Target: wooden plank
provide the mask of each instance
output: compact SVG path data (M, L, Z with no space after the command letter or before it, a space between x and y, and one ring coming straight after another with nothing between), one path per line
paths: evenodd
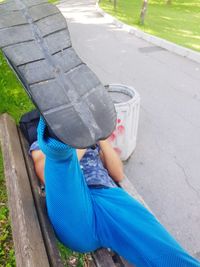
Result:
M96 265L94 261L95 260L91 260L85 264L87 265L85 266L90 267L96 267Z
M104 248L100 249L99 249L92 253L92 255L96 264L97 267L116 267L108 250Z
M29 182L21 148L15 123L8 115L5 114L0 117L0 139L2 148L4 163L4 169L8 194L8 199L11 221L17 266L42 267L49 266L49 263L40 228Z
M114 263L115 263L116 267L136 267L135 265L131 264L118 254L116 252L110 251L109 252L112 258Z
M39 181L35 173L33 163L29 155L28 154L28 145L25 139L20 131L19 130L19 134L22 146L25 161L32 190L35 203L38 216L44 240L48 255L49 260L51 267L63 267L62 259L61 258L56 243L56 238L52 227L50 222L48 218L46 207L45 198L44 194L41 192L40 188Z
M131 264L127 261L121 257L120 258L120 259L122 263L122 267L136 267L136 265Z

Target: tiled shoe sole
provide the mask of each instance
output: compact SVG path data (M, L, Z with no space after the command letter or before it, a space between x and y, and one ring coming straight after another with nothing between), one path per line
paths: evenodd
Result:
M89 147L101 139L108 137L115 127L116 113L111 99L106 90L94 73L80 59L72 47L69 33L65 19L57 8L43 0L8 0L0 4L0 47L12 68L13 68L28 94L44 118L48 125L59 139L65 143L78 148Z

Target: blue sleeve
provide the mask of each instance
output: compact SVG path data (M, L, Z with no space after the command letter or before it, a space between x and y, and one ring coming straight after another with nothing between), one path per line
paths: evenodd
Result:
M74 153L76 153L76 150L68 145L61 142L57 140L47 136L45 134L46 125L44 120L41 116L38 127L38 143L40 148L46 156L47 157L48 157L55 160L65 160L69 158Z

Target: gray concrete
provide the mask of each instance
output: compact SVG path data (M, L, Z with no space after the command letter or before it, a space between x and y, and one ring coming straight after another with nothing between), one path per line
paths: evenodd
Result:
M59 6L62 12L66 16L74 47L83 60L94 70L103 83L124 83L135 87L141 97L140 119L136 151L125 166L126 172L138 191L159 219L184 247L194 255L200 254L200 141L200 64L169 52L146 42L113 25L110 20L99 15L95 9L95 0L69 0L61 2Z

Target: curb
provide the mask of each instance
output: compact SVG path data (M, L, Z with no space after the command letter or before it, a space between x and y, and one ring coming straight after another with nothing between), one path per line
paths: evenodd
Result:
M185 57L198 63L200 63L200 53L192 50L193 49L186 48L182 46L175 44L171 42L155 36L153 36L138 29L132 26L130 26L116 19L102 10L99 6L99 1L97 1L96 4L96 8L99 13L104 17L109 19L116 26L126 31L131 34L135 35L137 37L147 41L148 42L163 48L167 50L183 57Z

